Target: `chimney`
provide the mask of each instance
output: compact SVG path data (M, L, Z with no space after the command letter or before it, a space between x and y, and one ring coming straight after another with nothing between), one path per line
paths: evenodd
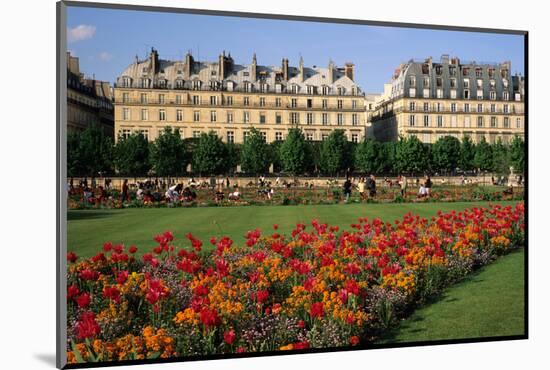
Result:
M328 70L328 84L333 84L334 82L334 72L335 66L332 60L329 61Z
M299 65L300 76L301 82L304 82L305 78L304 71L304 63L303 58L304 57L300 56L300 60Z
M150 59L150 70L152 74L154 74L158 73L160 65L159 66L158 54L157 50L156 50L153 48L151 48Z
M194 61L194 59L190 51L186 54L185 67L185 78L188 79L189 79L193 71Z
M345 75L350 79L353 81L354 79L354 64L349 62L345 64Z
M288 60L287 58L283 58L282 62L283 78L286 81L288 81L289 77L289 71Z
M220 54L218 64L218 75L220 80L222 80L225 78L226 74L225 67L226 59L225 55L225 51L224 50L222 54Z
M251 67L251 76L253 81L256 81L257 79L257 64L256 53L254 53L253 56Z

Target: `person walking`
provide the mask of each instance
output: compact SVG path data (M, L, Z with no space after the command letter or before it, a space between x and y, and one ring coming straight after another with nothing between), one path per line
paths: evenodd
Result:
M126 179L125 178L123 182L122 189L121 198L122 202L129 200L128 193L129 188L128 187L128 180Z
M369 196L370 198L374 198L376 195L376 179L374 175L372 173L369 178L368 186L367 187L369 191Z
M364 178L360 178L358 185L358 190L360 195L360 199L363 200L365 199L365 180Z
M352 185L351 181L349 177L347 177L345 182L344 183L343 187L345 199L346 204L347 203L351 195L352 189Z
M429 197L430 197L431 193L431 188L433 184L431 179L429 175L427 175L425 181L424 185L426 189L426 196Z
M407 185L407 180L406 176L402 175L399 180L398 182L400 186L401 190L401 195L402 197L406 197Z

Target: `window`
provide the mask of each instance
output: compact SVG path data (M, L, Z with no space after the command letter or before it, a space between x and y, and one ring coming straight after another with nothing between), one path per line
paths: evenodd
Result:
M276 93L281 93L282 91L282 85L279 83L278 82L275 86L275 89Z
M281 98L276 98L275 101L275 106L277 107L281 107Z
M299 124L299 114L296 112L291 112L290 115L290 120L291 124Z
M490 124L492 128L496 128L497 126L497 117L492 116L490 119Z
M464 93L464 99L470 99L470 91L468 90L464 90L463 95Z
M477 107L477 111L478 113L482 113L483 111L483 104L478 104Z
M123 108L123 120L129 120L130 118L130 113L129 108Z
M415 106L416 108L415 102L410 102L409 105L409 110L411 111L415 111Z
M424 127L429 127L430 120L429 119L429 115L424 115L423 117L423 121Z
M483 87L483 80L481 79L477 79L476 82L477 88L480 89Z
M248 111L244 111L246 112L243 112L243 122L245 123L249 123L250 121L250 113Z
M250 134L250 132L246 131L244 132L243 133L243 141L247 142L246 141L248 138Z
M509 113L509 106L508 104L504 104L503 107L503 113Z
M142 136L143 134L143 136L147 141L149 138L149 131L146 129L142 129L138 131Z
M266 83L261 83L260 86L260 91L263 92L267 92L268 90L268 84Z
M131 79L128 77L123 77L122 80L122 87L130 87L131 83Z
M322 99L322 107L323 109L327 109L328 105L328 100L326 99Z
M229 106L233 105L233 98L232 96L228 96L226 99L226 105L230 105Z
M357 109L357 100L352 100L352 109Z
M306 140L311 141L315 140L314 139L314 134L310 132L307 132L306 135Z
M329 93L329 87L325 85L323 85L322 88L322 94L324 95L328 95Z
M451 78L450 81L450 87L452 88L456 88L456 80L455 78Z
M178 121L182 121L183 119L183 110L179 109L177 110L176 111L176 120Z
M443 117L444 116L438 115L437 118L437 125L438 127L442 127L444 126Z
M122 101L124 103L128 103L129 101L129 93L125 92L124 94L123 92Z
M307 113L306 116L306 122L308 125L312 125L314 122L314 118L312 113Z
M311 108L313 107L313 103L312 99L307 99L307 100L306 104L307 108Z
M506 128L510 128L509 119L509 117L504 117L503 123L503 127Z
M182 104L182 96L180 95L176 95L176 101L175 99L176 104Z
M165 88L166 86L166 80L164 79L160 79L162 80L158 80L158 87L161 88Z
M130 129L122 129L120 134L123 139L127 139L131 134L131 133Z
M145 78L141 78L140 81L140 87L143 88L148 88L149 86L149 79Z
M451 103L451 112L454 112L452 113L456 112L456 103Z
M217 105L217 96L210 96L210 105Z
M449 66L449 74L452 76L456 76L456 66Z
M143 121L147 121L148 119L148 110L146 109L142 109L141 112L141 120Z
M468 79L464 79L463 82L463 86L465 89L469 89L470 87L470 80Z
M425 102L423 105L423 108L424 112L430 111L429 110L429 103Z
M430 96L429 91L430 93L430 90L426 88L424 89L423 90L423 97L425 98L429 98Z
M411 87L416 86L416 78L413 74L413 76L409 76L409 83Z
M496 100L496 92L494 91L490 91L490 100Z
M227 131L226 135L227 139L227 143L234 143L234 132L232 131Z
M322 113L322 125L326 125L325 126L329 124L328 114L326 113Z
M443 109L443 104L441 103L437 103L436 107L436 111L439 112L441 112Z
M484 116L478 116L477 119L477 127L482 127L484 126L483 117Z
M212 122L216 122L217 120L217 112L215 111L211 111L210 114L210 121Z
M477 98L478 100L482 100L484 96L483 91L482 89L478 89L477 92Z
M200 96L196 95L193 95L192 97L192 101L193 105L199 105L200 103Z
M283 136L282 132L275 132L275 140L277 141L281 141L283 140Z
M260 113L260 124L265 124L266 122L266 118L265 113Z
M310 85L308 85L307 88L307 94L310 95L314 94L314 87Z
M234 89L234 85L233 81L228 81L227 84L227 90L229 91L233 91Z
M250 92L251 88L251 83L247 81L245 81L243 87L245 92ZM245 74L247 73L246 71Z
M358 124L358 116L355 112L353 115L352 113L352 124L353 126L357 126Z
M337 124L339 125L343 125L344 123L344 118L343 114L339 113L337 115Z
M457 127L457 117L458 116L455 115L451 116L451 118L450 122L452 128Z
M178 89L182 89L184 86L184 81L181 79L177 79L175 82L175 88Z
M141 104L146 104L147 102L147 94L145 93L141 93L140 96L140 100Z
M297 106L297 100L296 98L292 98L291 101L291 106L292 108L296 108Z
M164 104L165 102L165 94L159 94L158 97L158 103L160 104Z
M409 126L415 126L415 117L414 115L410 115L409 118Z
M495 104L491 104L490 107L490 111L491 113L495 113L496 111L496 106Z
M233 123L233 112L227 112L227 123Z
M509 93L508 91L504 91L503 94L503 100L508 101L509 99Z
M276 113L276 124L281 124L282 122L282 117L280 113Z
M248 106L250 105L250 102L249 97L244 97L243 100L243 105Z
M201 135L201 131L193 131L193 138L199 138Z
M294 84L292 85L291 86L291 93L295 94L298 93L298 86Z
M470 111L470 104L466 103L465 105L464 103L464 111L465 113L469 113Z
M424 77L423 80L423 87L425 87L425 88L430 86L430 82L429 77Z
M416 89L414 88L410 88L409 91L409 97L415 97L416 95Z
M323 133L321 136L321 140L324 141L328 138L328 134Z
M470 69L468 68L463 68L463 76L468 76L470 71Z
M452 99L456 99L457 95L457 91L454 89L453 88L450 92L450 98Z
M358 141L358 134L355 133L351 135L351 140L353 143L357 143Z
M516 128L520 129L522 127L521 118L516 118Z
M164 109L160 109L162 110L159 110L159 121L165 121L166 119L166 111Z
M194 111L193 114L193 121L195 122L199 122L200 120L200 111Z
M343 107L343 100L339 99L337 101L337 107L338 109L342 109Z
M266 142L267 142L267 133L263 131L261 132L260 133L260 134L262 138L263 141Z
M436 97L439 98L443 98L443 90L441 89L437 89L436 92Z
M464 116L464 127L469 128L471 127L471 121L470 116L466 116L465 118Z

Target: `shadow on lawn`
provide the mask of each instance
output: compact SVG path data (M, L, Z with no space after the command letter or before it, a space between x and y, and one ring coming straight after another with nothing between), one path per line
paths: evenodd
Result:
M99 211L91 210L78 210L76 211L68 211L67 214L67 220L70 221L97 219L110 217L112 216L112 212Z

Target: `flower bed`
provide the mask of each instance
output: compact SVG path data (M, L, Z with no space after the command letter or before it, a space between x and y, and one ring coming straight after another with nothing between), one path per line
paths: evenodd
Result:
M180 201L170 203L164 200L146 202L136 199L134 191L130 193L131 200L122 202L118 191L112 191L101 203L96 200L89 202L84 200L82 194L73 194L68 197L68 209L101 209L179 207L241 206L256 205L260 206L269 205L309 205L334 204L343 202L343 196L341 187L325 188L276 188L272 200L260 194L257 187L243 187L241 191L241 199L236 201L228 199L226 190L225 198L219 201L215 200L215 190L202 188L196 190L197 198L192 202ZM524 194L523 188L515 188L512 193L505 192L503 188L472 185L460 186L451 186L447 185L433 187L430 197L419 197L415 187L411 186L407 192L406 196L402 197L398 187L379 186L375 197L367 199L361 199L357 190L352 193L349 203L358 203L362 202L375 203L431 202L482 201L504 201L523 200ZM161 199L162 194L158 194Z
M213 354L325 348L364 345L375 340L415 307L440 294L443 289L499 256L524 245L524 204L518 202L515 207L495 205L488 208L474 208L461 212L439 213L429 220L408 214L393 223L361 218L346 231L313 220L310 227L300 223L288 236L279 234L277 224L271 233L263 235L260 230L248 231L244 245L237 246L227 237L211 238L211 248L205 248L200 240L188 233L189 248L177 249L172 246L173 233L166 232L154 238L159 245L140 259L133 257L138 248L106 243L96 257L80 260L72 251L67 256L69 263L67 280L68 334L67 355L70 363L83 362L183 357Z

